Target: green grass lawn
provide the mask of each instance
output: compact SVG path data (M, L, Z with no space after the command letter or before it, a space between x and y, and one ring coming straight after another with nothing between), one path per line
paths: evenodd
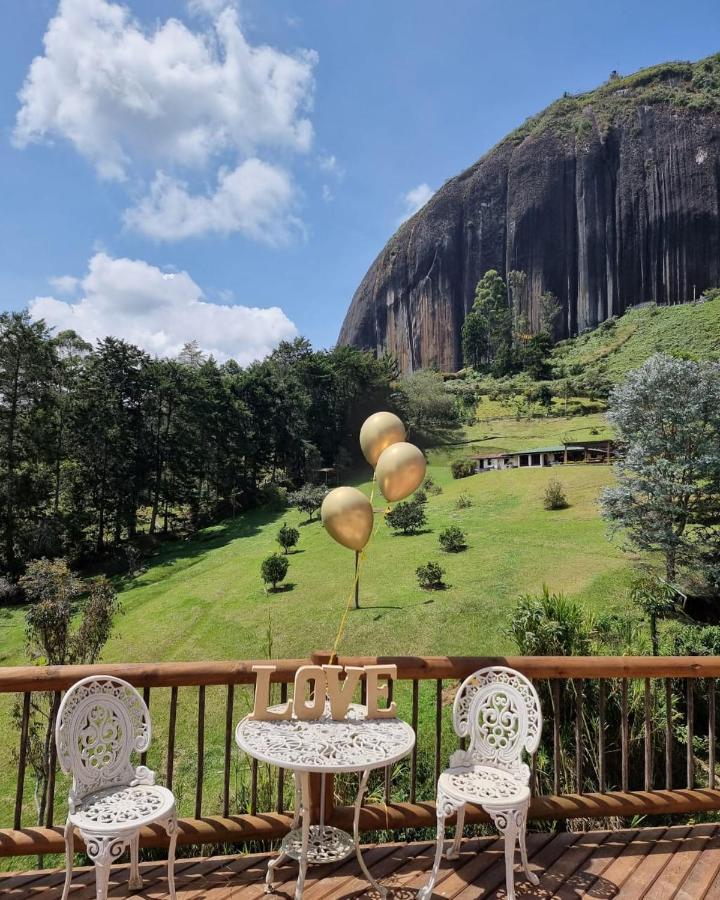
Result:
M601 417L481 422L467 431L466 442L430 451L429 473L444 492L428 498L428 530L415 536L394 536L383 521L384 502L375 496L378 526L361 572L361 609L350 613L340 652L346 654L504 654L516 651L507 633L508 618L520 594L539 591L544 583L573 597L589 609L602 612L625 601L630 569L620 550L608 541L597 508L598 494L613 476L605 465L488 472L454 482L449 473L449 458L488 446L507 448L553 443L573 427L592 428L603 424ZM205 531L193 539L164 545L142 574L121 586L122 613L102 658L108 661L152 661L307 656L313 649L331 649L353 581L353 553L332 542L318 521L306 525L296 509L281 513L256 510ZM195 691L180 691L176 788L184 814L193 813ZM205 756L207 809L217 811L221 775L224 688L208 690L208 718ZM300 528L298 551L289 555L288 589L272 595L265 592L259 577L260 560L278 548L274 538L283 520ZM18 740L9 722L10 699L0 698L0 720L9 739L0 741L0 820L9 823L14 796L13 750ZM23 609L16 609L0 623L3 665L23 664ZM154 691L152 701L155 749L149 762L163 772L168 691ZM416 586L415 567L433 558L446 568L447 590L427 593ZM438 532L451 523L467 531L469 548L460 554L445 554L438 549ZM541 501L549 477L560 477L571 505L566 510L546 512ZM246 801L244 761L236 761L237 808ZM237 718L249 708L249 690L238 695ZM474 501L470 508L458 510L455 502L462 491ZM28 803L25 821L34 817ZM369 481L358 485L369 492Z
M720 298L702 303L689 303L672 306L645 306L629 310L612 326L604 325L584 335L561 343L553 352L554 359L570 365L578 363L584 366L605 365L609 376L617 381L628 371L639 366L655 352L664 352L673 355L687 355L699 359L718 359L720 355Z

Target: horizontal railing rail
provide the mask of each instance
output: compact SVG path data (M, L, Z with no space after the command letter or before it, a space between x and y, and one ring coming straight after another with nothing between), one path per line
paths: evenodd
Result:
M531 818L557 820L683 815L720 809L720 790L716 789L715 679L720 679L720 657L542 657L340 656L339 665L396 664L399 675L393 691L401 713L418 733L418 743L406 764L380 772L359 820L364 831L388 831L435 827L434 784L458 743L450 724L451 702L458 684L471 673L489 664L513 667L532 679L540 691L545 723L540 753L533 761ZM242 844L277 840L290 829L292 785L288 776L241 757L234 743L235 724L251 707L254 665L269 661L243 661L0 668L0 695L11 695L0 709L0 764L8 765L10 741L17 770L14 804L5 827L0 827L0 856L61 853L66 783L56 775L56 760L51 753L41 817L35 804L30 746L37 698L44 697L47 715L55 715L62 692L83 677L107 673L124 678L141 690L151 709L155 734L150 762L160 781L181 794L179 843L199 845ZM323 793L315 777L313 801L316 810L324 794L325 820L342 828L352 824L347 785L329 780ZM317 652L307 659L272 660L276 700L284 701L300 665L328 662L330 653ZM146 829L140 838L143 846L165 847L168 837L158 829ZM470 809L468 823L488 821L481 809Z

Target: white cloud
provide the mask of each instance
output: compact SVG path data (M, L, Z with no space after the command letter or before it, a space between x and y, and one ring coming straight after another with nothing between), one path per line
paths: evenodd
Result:
M321 155L318 159L318 164L321 170L336 177L339 181L343 179L345 175L345 171L334 155L329 154L327 155Z
M221 10L227 7L235 7L233 0L188 0L188 8L191 13L201 15L201 14L213 16L218 14Z
M323 200L327 203L331 202L334 198L333 192L331 188L328 184L322 184L322 196Z
M75 293L80 283L80 279L75 276L66 275L49 278L48 280L52 287L54 287L59 293L67 295Z
M227 6L219 12L207 31L192 31L178 19L169 19L152 30L143 30L126 7L104 0L61 0L56 16L49 23L44 38L44 55L34 58L19 96L21 103L13 136L17 146L62 136L95 165L101 177L123 179L135 158L191 166L205 166L216 154L229 150L248 156L263 146L303 151L312 145L313 128L306 114L312 98L315 53L307 50L291 55L265 45L251 46L241 31L236 10Z
M400 224L412 216L428 202L435 192L427 183L423 182L410 190L401 197L404 205L404 211L402 215L398 220L398 224Z
M147 196L125 213L125 222L127 226L158 240L177 240L211 233L224 234L239 232L248 237L276 245L285 243L303 227L292 213L296 194L291 178L285 170L254 158L241 163L235 170L220 169L216 190L208 194L192 194L184 183L159 172Z
M279 307L261 308L213 303L206 300L201 289L186 272L168 273L144 261L110 257L102 252L91 258L87 275L80 281L81 297L75 301L63 301L51 296L34 298L28 306L33 319L44 318L47 324L59 330L72 328L89 342L110 336L123 338L158 356L176 356L186 342L196 340L206 353L212 353L220 362L232 357L243 365L267 355L280 340L293 338L298 332L291 321Z

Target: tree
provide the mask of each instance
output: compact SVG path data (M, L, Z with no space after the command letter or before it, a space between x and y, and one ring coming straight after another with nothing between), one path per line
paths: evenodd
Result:
M462 347L464 364L476 370L480 370L488 354L486 322L478 311L471 310L466 317L462 327Z
M461 552L467 548L467 540L465 532L458 526L450 526L439 533L438 539L441 549L446 552Z
M52 399L51 389L56 361L45 322L32 322L27 312L10 312L0 314L0 477L1 481L0 514L0 550L6 569L13 574L19 572L31 538L31 532L40 517L47 491L42 464L49 462L54 441L47 421Z
M666 581L673 583L681 569L694 569L700 566L709 533L716 534L720 516L720 363L679 360L657 353L641 367L629 373L625 381L611 392L608 418L616 429L621 450L614 467L617 485L605 489L601 498L603 514L613 530L623 529L629 544L635 550L660 553L664 557Z
M271 584L273 592L277 590L277 584L285 579L289 566L289 562L285 556L278 554L272 554L264 559L261 565L261 576L265 584Z
M111 633L115 617L121 608L115 592L106 578L99 578L86 585L70 570L65 559L40 559L30 563L19 582L30 604L26 616L26 646L29 657L39 665L58 665L89 664L96 663ZM35 777L35 800L38 825L44 823L52 758L51 747L60 697L52 693L35 692L32 697L27 758ZM20 721L21 709L18 703L14 712L16 721ZM78 602L84 593L86 597L83 603Z
M547 291L540 295L539 304L539 319L540 331L547 334L552 345L556 327L562 312L562 307L556 296L551 291Z
M300 489L289 494L288 499L289 504L296 507L308 516L308 521L312 523L314 515L318 513L322 504L323 500L327 493L327 489L323 486L318 486L310 484L305 484Z
M393 509L386 513L385 518L386 522L396 533L409 534L416 534L427 522L423 503L418 503L411 500L398 502Z
M552 343L549 334L544 330L534 335L526 342L519 355L521 367L535 380L539 380L549 377L550 372L548 365L552 347Z
M513 314L508 301L507 289L504 281L496 270L488 270L477 284L473 306L463 325L463 346L465 362L475 368L485 367L498 376L506 374L513 369L513 350L512 346L513 324Z
M458 424L458 412L454 397L446 388L444 379L440 373L427 369L421 369L401 378L398 388L403 397L406 414L406 420L412 428L420 429L438 427L451 427Z
M285 554L287 555L290 548L295 547L299 540L299 530L290 526L284 521L277 535L277 541L283 549Z
M650 574L643 574L633 579L630 589L630 595L632 600L647 618L649 627L653 656L659 656L659 646L658 619L670 616L675 610L675 591L665 582Z

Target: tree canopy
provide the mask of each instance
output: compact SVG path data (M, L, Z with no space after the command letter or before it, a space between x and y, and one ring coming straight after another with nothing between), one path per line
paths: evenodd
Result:
M33 322L25 312L0 314L0 570L17 577L31 558L67 556L73 563L108 551L142 531L155 533L195 527L257 504L268 481L293 488L313 479L316 467L334 465L339 454L357 453L355 437L364 418L379 408L394 408L392 385L398 373L393 360L348 347L316 352L304 338L282 343L267 359L242 368L232 360L222 364L203 354L195 343L186 344L177 359L156 359L126 341L108 337L91 347L70 331L54 336L43 322Z

